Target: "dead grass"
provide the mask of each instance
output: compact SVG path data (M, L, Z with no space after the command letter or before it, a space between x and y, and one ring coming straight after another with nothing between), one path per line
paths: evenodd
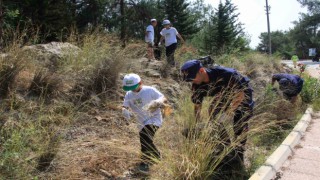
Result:
M44 70L38 70L35 74L33 79L28 89L29 95L39 97L46 99L56 97L60 94L62 87L62 79L57 75Z
M0 98L2 98L2 99L7 97L14 87L13 86L15 79L19 73L22 69L23 68L23 64L21 60L17 59L16 58L7 56L7 57L0 59Z

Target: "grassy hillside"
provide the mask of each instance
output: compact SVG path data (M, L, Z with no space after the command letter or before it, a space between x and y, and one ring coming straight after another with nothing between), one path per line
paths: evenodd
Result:
M156 136L156 141L163 156L161 161L151 169L151 179L203 179L214 171L216 166L227 153L239 144L241 139L235 140L232 144L219 154L209 171L207 165L211 150L217 146L218 142L213 141L211 136L216 130L209 121L208 115L203 111L203 121L205 125L199 141L188 141L181 133L184 127L194 127L193 106L190 100L190 93L188 85L179 81L177 77L178 70L174 70L168 78L153 77L146 73L145 44L138 42L131 42L125 49L121 48L118 40L111 35L96 32L81 36L70 36L69 41L71 45L67 46L68 51L58 57L51 54L44 54L44 46L39 46L38 50L22 47L20 41L12 43L0 57L0 107L0 179L72 179L83 178L94 179L123 177L135 179L139 179L141 175L135 173L133 169L139 161L139 148L138 134L134 121L126 121L121 115L120 107L124 93L121 89L121 78L124 73L135 72L140 74L145 84L157 86L168 97L173 109L172 115L166 118L163 126ZM294 107L271 91L270 82L271 74L285 71L276 57L271 58L257 53L249 53L216 57L216 63L235 68L252 79L256 104L254 117L250 121L249 140L247 150L247 167L249 172L253 172L256 167L263 162L265 156L282 140L286 133L294 124L297 116L306 106L302 101ZM199 57L195 47L183 46L178 49L176 56L180 63L188 59ZM152 70L159 70L163 66L155 64ZM204 109L209 106L209 98L204 105Z

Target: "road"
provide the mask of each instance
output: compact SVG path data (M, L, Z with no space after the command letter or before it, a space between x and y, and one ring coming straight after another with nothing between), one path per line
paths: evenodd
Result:
M303 61L299 61L297 62L303 64L307 65L306 68L306 70L309 74L310 75L314 77L319 78L320 76L320 62L313 62L310 60L301 60ZM288 65L288 66L293 68L293 64L291 60L282 60L281 62ZM297 69L298 71L298 68Z

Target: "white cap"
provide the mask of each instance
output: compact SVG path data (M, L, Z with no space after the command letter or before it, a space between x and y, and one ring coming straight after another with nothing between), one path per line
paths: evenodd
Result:
M169 20L164 20L162 23L162 25L167 25L171 24Z
M129 74L125 75L124 79L123 80L123 90L128 91L134 90L138 87L141 80L142 79L138 76L140 75L135 74L131 73L133 74Z
M150 22L158 21L156 19L151 19Z

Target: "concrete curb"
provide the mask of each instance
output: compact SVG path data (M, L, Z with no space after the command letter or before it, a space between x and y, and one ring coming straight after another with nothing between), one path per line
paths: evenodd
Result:
M283 164L288 158L290 156L293 154L294 147L299 143L301 139L304 135L307 128L311 120L311 115L313 112L312 108L308 108L305 113L297 124L291 132L282 143L268 158L265 162L249 179L250 180L269 180L275 177L276 174Z

